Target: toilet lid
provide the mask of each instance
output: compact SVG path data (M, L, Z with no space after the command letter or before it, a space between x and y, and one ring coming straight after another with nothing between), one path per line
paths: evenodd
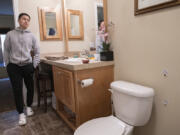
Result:
M109 117L104 117L91 120L83 124L78 128L76 130L74 134L75 135L122 135L125 131L125 127L126 127L125 123L124 123L115 117L113 116L107 116Z

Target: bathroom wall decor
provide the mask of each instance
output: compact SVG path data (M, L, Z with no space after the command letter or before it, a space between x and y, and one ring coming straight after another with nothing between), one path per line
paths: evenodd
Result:
M38 8L39 17L40 33L41 40L62 40L62 30L61 15L60 8Z
M153 11L158 10L164 8L165 8L173 6L180 5L180 0L135 0L135 4L134 8L135 6L134 14L137 15Z
M67 21L68 37L70 39L79 39L83 40L84 39L84 35L83 20L83 15L82 11L78 10L72 10L68 9L67 12Z

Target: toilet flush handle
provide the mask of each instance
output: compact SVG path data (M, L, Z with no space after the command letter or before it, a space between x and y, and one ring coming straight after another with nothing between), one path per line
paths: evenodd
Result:
M111 89L107 89L112 93L113 93L113 90Z

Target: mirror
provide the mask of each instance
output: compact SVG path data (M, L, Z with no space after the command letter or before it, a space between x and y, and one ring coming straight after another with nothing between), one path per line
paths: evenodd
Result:
M39 7L38 11L39 9L39 18L40 30L40 34L41 40L62 40L62 28L60 16L60 12L59 8L52 9L48 8L42 8L40 9Z
M94 50L98 47L95 46L98 46L98 39L99 24L103 19L106 27L107 21L107 6L107 1L105 0L64 0L64 6L66 13L66 27L67 39L71 40L68 43L68 50L70 51L77 50L82 50L86 49L89 50ZM80 15L75 12L77 11L78 11L84 14L83 15L82 19ZM83 39L82 37L80 38L80 37L83 33ZM84 40L77 40L78 39L82 39ZM77 41L73 40L71 39L77 39L75 40ZM81 20L82 20L82 24L81 25ZM81 28L82 26L82 30Z
M68 26L67 24L68 34L68 38L71 39L83 39L84 37L83 23L83 19L81 18L83 18L82 13L80 10L67 10L67 20Z
M51 36L53 36L57 35L57 31L56 20L56 14L52 12L46 12L45 15L46 29L46 35Z
M79 20L79 16L75 15L70 15L70 22L71 28L70 26L71 35L74 36L80 36L80 31Z

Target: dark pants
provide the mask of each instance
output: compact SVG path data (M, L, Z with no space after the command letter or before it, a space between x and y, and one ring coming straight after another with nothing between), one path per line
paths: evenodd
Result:
M24 102L23 99L23 78L27 89L27 106L31 107L30 106L32 105L34 92L34 86L33 75L34 71L33 64L28 64L24 66L19 66L15 64L9 63L7 66L7 70L12 86L15 99L16 108L19 114L22 113L23 113Z

